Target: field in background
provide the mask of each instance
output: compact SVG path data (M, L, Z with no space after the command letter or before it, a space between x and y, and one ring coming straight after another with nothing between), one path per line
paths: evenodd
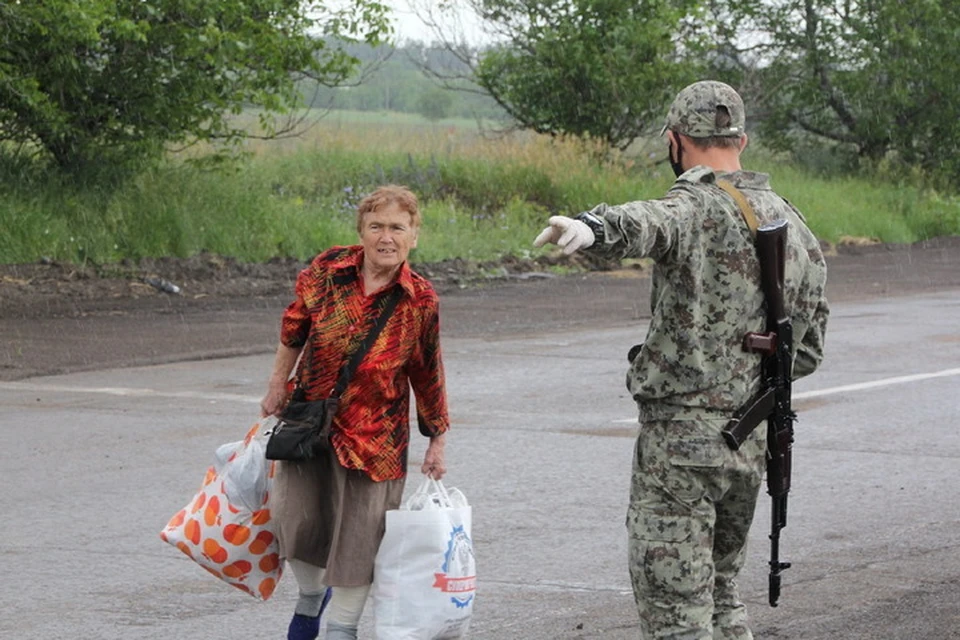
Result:
M602 202L615 203L660 196L673 181L668 164L650 165L650 158L663 159L663 142L655 140L631 154L598 161L598 147L522 133L497 134L494 124L462 120L431 123L415 115L332 112L309 127L300 137L277 141L247 141L242 160L215 170L186 161L203 156L209 150L194 148L111 188L70 184L11 163L0 165L0 263L32 262L44 257L65 261L101 264L150 256L187 256L203 251L259 262L278 255L306 259L330 244L356 242L353 211L361 196L385 181L409 185L421 197L424 219L423 239L413 261L428 262L452 258L487 260L510 254L523 257L539 253L530 244L550 214L572 214ZM774 187L804 212L813 230L822 239L835 243L850 237L888 242L911 242L932 236L960 234L960 199L880 178L819 178L753 145L743 157L744 167L772 173Z

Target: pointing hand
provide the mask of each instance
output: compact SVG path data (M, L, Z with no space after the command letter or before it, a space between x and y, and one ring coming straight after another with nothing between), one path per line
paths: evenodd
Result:
M549 242L557 245L562 248L564 254L569 255L580 249L584 249L592 245L595 240L595 235L589 226L583 222L564 216L553 216L548 219L549 226L542 231L536 238L533 243L535 247L540 247Z

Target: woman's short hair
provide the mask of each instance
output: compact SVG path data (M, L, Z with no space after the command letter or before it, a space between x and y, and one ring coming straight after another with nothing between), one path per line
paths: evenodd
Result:
M421 226L421 216L416 195L405 186L389 184L379 187L373 192L362 199L357 208L356 220L358 233L362 232L363 221L365 214L377 211L391 204L395 204L402 210L410 214L411 218L411 226L416 230Z

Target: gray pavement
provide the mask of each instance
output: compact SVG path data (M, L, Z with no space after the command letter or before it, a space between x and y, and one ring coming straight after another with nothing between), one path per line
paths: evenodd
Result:
M5 490L0 494L1 638L36 639L282 638L296 595L292 576L285 577L272 600L262 604L214 579L157 537L168 518L193 496L218 444L238 439L253 421L272 357L252 356L80 373L0 383L0 476ZM741 584L758 638L898 640L960 638L960 504L955 495L960 447L960 290L920 296L834 305L824 369L795 386L799 414L789 525L783 532L782 557L795 565L785 573L781 607L766 606L767 500L762 499ZM487 339L449 338L444 343L453 426L448 445L448 485L460 488L472 502L479 585L471 637L491 640L620 639L639 638L627 574L624 523L636 411L623 386L627 347L642 339L645 324ZM426 442L415 435L411 458L411 491ZM360 630L369 639L369 611Z

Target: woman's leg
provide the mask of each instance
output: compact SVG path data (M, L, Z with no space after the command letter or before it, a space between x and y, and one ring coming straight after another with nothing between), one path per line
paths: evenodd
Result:
M335 587L330 601L327 625L326 640L356 640L359 623L371 585L355 587Z
M299 560L288 560L288 565L292 571L298 584L299 596L294 615L288 630L288 640L313 640L318 637L320 617L330 599L330 590L324 585L324 569Z

